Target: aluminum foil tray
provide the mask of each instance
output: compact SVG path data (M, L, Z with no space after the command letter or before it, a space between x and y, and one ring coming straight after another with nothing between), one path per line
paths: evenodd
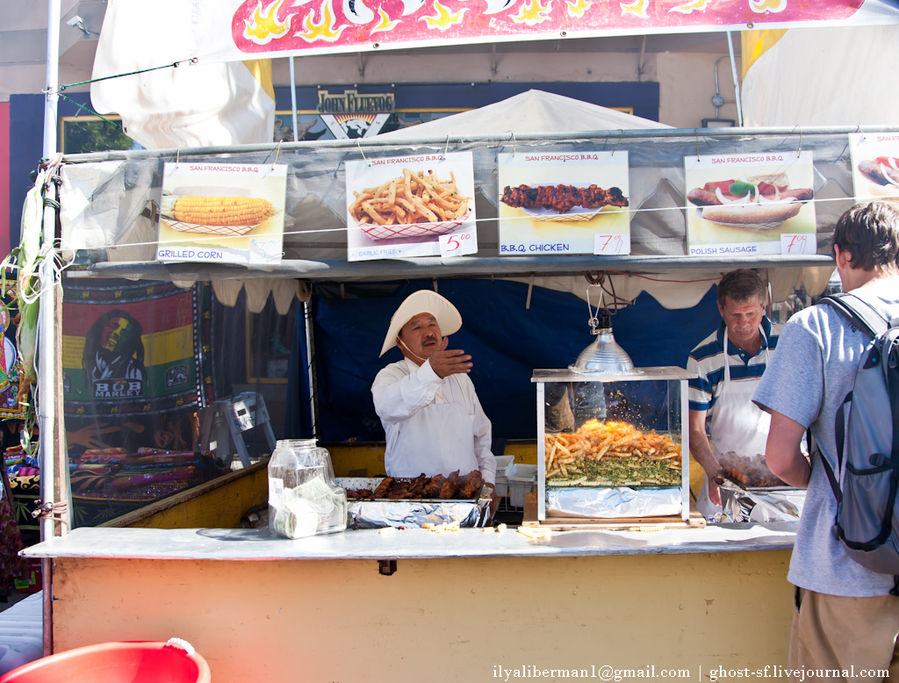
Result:
M806 491L789 487L749 488L742 490L723 484L719 489L722 500L722 511L718 515L717 522L748 522L763 523L789 521L794 522L799 520L804 503Z
M484 526L490 519L489 503L490 499L489 489L482 488L481 495L475 499L401 499L348 500L348 527L355 528L410 527L420 527L426 523L436 525L444 524L457 525L461 527L475 527ZM374 490L384 478L347 477L336 479L337 485L349 490L369 489Z
M578 516L602 518L618 518L681 515L682 510L681 487L638 488L620 487L551 487L546 489L546 516Z

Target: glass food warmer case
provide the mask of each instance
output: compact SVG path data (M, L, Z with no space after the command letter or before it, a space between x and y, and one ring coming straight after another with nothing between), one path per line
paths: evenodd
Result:
M654 517L679 518L687 522L690 517L689 465L687 392L690 373L679 367L630 368L615 372L580 372L570 369L535 370L531 379L536 385L538 439L537 518L542 521L552 517L635 519Z

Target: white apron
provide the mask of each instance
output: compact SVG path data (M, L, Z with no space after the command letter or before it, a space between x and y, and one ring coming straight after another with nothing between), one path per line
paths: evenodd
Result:
M727 344L727 330L725 330L724 376L722 386L710 415L709 430L714 454L717 460L721 454L733 452L739 455L760 460L764 465L764 457L771 416L760 409L751 401L760 380L759 378L731 382ZM712 504L708 496L708 477L705 476L702 489L697 499L697 510L705 517L712 517L715 513L720 512L720 507ZM769 357L766 337L762 330L765 349L766 365Z
M438 392L435 402L423 408L415 418L401 422L395 447L387 456L385 465L388 475L398 477L415 477L423 473L430 477L439 474L447 475L457 469L462 476L480 468L474 451L473 430L473 417L458 403L444 401Z

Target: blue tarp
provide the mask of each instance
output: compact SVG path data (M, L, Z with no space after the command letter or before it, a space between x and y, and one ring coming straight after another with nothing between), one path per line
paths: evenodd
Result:
M463 320L462 329L450 337L450 348L461 348L474 357L471 377L483 407L493 425L494 441L536 438L536 393L531 378L534 369L566 368L593 339L589 332L587 303L576 296L534 286L527 307L528 285L516 282L460 279L439 281L437 290L459 309ZM320 440L327 442L384 441L384 433L372 403L370 386L378 370L402 357L395 347L382 358L377 357L392 314L404 298L417 289L434 288L431 280L367 285L346 285L342 292L336 286L316 286L314 298L314 340ZM634 303L612 316L614 336L637 366L684 366L690 349L720 324L714 286L695 308L667 310L644 291ZM289 408L288 433L311 436L311 426L305 405L295 399ZM290 396L308 396L301 342L297 344L290 377L299 384ZM303 340L303 319L298 315L297 340Z

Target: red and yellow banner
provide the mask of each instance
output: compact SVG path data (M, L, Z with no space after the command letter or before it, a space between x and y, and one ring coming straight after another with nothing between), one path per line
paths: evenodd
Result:
M167 60L244 61L252 59L464 44L630 35L735 31L821 26L851 26L899 24L899 0L269 0L157 0L151 4L122 0L109 0L99 47L106 45L117 55L116 63L94 68L94 79L121 72L123 63L131 70L158 66Z
M244 0L231 15L231 40L239 54L299 54L499 41L648 33L741 30L764 27L831 24L893 23L899 20L895 3L883 0L702 0L267 0Z

